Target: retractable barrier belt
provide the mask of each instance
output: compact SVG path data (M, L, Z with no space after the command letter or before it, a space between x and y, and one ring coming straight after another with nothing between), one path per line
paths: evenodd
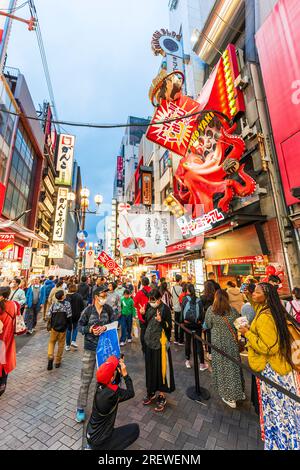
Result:
M184 324L174 321L174 323L182 329L189 334L193 336L203 344L210 346L214 350L219 354L226 358L237 365L242 369L246 370L249 373L255 376L269 385L275 388L280 392L284 394L296 402L300 404L300 397L289 391L280 385L264 376L261 373L253 371L250 367L237 360L228 354L212 344L204 340L200 337L193 331L189 330Z

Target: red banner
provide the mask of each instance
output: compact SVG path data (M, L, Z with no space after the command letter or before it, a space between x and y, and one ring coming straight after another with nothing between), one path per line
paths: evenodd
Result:
M6 188L0 181L0 215L2 215L2 212L4 204L6 189Z
M204 239L203 233L201 236L195 237L187 240L183 240L179 242L173 244L166 247L166 251L168 254L173 253L175 253L179 251L189 250L195 250L197 249L199 250L203 247Z
M121 267L109 256L108 256L106 252L103 251L98 257L98 259L104 266L107 269L116 276L121 276L123 271Z
M9 251L12 251L14 246L14 234L6 233L1 233L0 236L0 252L5 253Z

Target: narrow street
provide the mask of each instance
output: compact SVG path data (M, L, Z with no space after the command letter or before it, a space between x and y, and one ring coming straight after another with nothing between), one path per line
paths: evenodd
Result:
M135 398L120 406L116 426L134 422L139 423L141 432L138 440L129 449L134 450L188 450L209 449L221 450L225 449L258 450L263 448L257 417L249 400L238 404L237 410L232 410L222 403L210 387L210 372L206 371L200 374L201 385L209 388L213 397L204 405L195 403L186 397L184 389L193 384L194 377L193 369L187 370L184 366L184 348L173 345L172 350L176 383L176 391L172 394L164 414L156 414L151 407L143 407L142 400L145 394L144 383L144 366L138 340L134 339L133 343L124 348L125 359L129 372L133 379L135 390ZM83 343L81 335L78 336L79 351L64 353L62 367L49 373L46 369L48 333L43 322L39 321L38 332L28 340L24 346L20 345L24 338L18 338L17 369L10 375L6 392L1 398L0 428L1 438L0 450L18 449L81 450L85 444L84 427L74 421L77 397L80 381L81 359ZM247 396L250 396L250 384L247 376ZM88 414L91 408L93 386L92 385Z

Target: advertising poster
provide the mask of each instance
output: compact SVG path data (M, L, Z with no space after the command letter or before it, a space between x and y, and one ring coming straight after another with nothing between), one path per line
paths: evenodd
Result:
M104 251L98 256L98 260L99 260L101 264L103 264L105 268L116 276L118 276L122 275L123 271L121 267L105 252Z
M13 250L14 244L14 234L8 233L1 233L0 236L0 253L6 253Z

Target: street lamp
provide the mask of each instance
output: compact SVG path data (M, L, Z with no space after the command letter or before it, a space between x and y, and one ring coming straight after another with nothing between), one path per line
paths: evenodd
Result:
M80 190L80 206L74 209L69 211L77 214L79 224L81 227L81 231L84 231L85 225L86 214L97 214L100 206L103 201L103 196L99 194L95 194L94 201L97 207L96 211L89 210L90 200L89 202L90 190L85 187ZM82 269L84 258L84 253L86 252L81 250L79 256L79 267L78 271L79 279L81 276ZM74 201L76 201L76 195L70 191L68 194L68 200L71 206ZM91 250L93 245L91 242L89 245ZM80 223L80 217L81 219L81 225Z

